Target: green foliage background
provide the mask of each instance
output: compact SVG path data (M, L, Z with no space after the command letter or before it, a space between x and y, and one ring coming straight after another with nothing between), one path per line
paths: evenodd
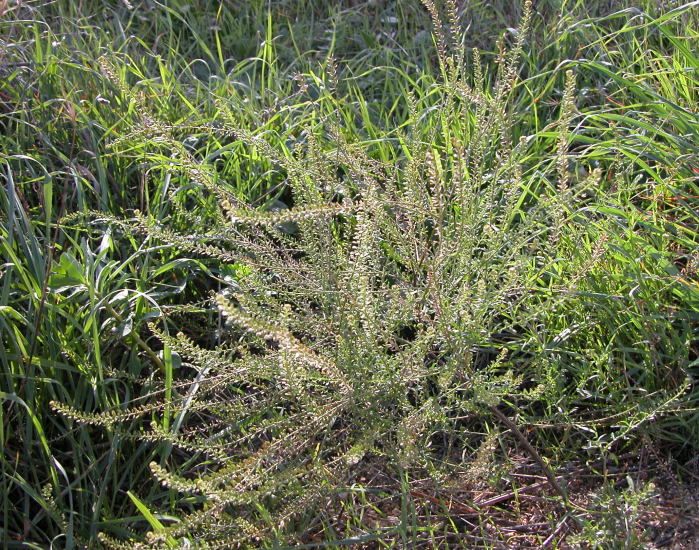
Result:
M539 1L526 34L517 30L523 11L519 3L472 1L434 6L429 2L239 2L111 0L107 2L0 2L0 134L1 208L0 499L3 548L150 544L174 547L198 531L197 511L210 504L223 525L209 525L197 539L226 537L254 547L304 543L312 531L329 543L367 531L360 521L343 533L318 511L319 498L337 498L359 483L360 466L378 464L397 481L391 491L407 502L412 482L428 475L441 488L468 476L477 455L500 468L517 442L494 411L516 420L553 473L569 461L590 462L652 445L685 463L697 449L697 197L699 193L698 2ZM278 349L328 359L341 373L288 371L289 385L319 408L343 400L322 381L346 377L354 390L345 427L329 420L302 443L268 427L296 410L278 386ZM187 484L198 475L214 484L221 460L258 475L262 464L242 463L268 440L308 469L295 485L277 471L265 493L237 503L209 488L192 496ZM399 527L366 535L388 546L423 540L438 525L418 525L405 505ZM314 282L357 275L345 302L329 305L302 286L304 273ZM416 364L421 344L427 353L424 374L387 375L400 350ZM272 258L248 267L244 259L261 250L287 251L286 264ZM448 244L450 268L438 273L434 240ZM446 238L434 229L454 217L469 229ZM422 298L390 297L394 310L380 311L377 290ZM338 344L322 338L341 333L334 313L354 327ZM440 331L453 321L451 338L417 337L422 329ZM379 395L403 404L397 408L361 406ZM435 263L409 264L416 242ZM343 452L358 470L325 467ZM298 268L296 277L269 278L269 269ZM461 203L444 190L460 186L470 190ZM258 370L253 378L234 370L239 363ZM454 366L460 353L471 363L466 373ZM342 267L341 258L377 269ZM579 523L597 521L568 507ZM400 224L396 207L410 212Z

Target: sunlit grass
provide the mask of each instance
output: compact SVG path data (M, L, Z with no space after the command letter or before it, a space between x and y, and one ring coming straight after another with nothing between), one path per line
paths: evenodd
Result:
M262 208L294 206L283 171L249 140L217 130L226 126L265 140L272 149L290 155L313 135L322 150L337 147L322 128L330 116L340 121L344 139L383 164L402 166L409 160L404 131L412 125L424 147L449 157L453 139L477 135L476 119L441 121L442 78L427 13L418 2L327 3L323 2L123 2L0 3L0 202L1 268L0 461L3 548L44 547L56 538L64 548L95 547L98 532L120 539L140 536L158 521L170 522L198 502L157 486L147 465L152 461L170 466L173 451L168 444L138 440L147 422L178 423L177 410L106 430L70 422L50 410L53 400L88 413L123 407L130 402L170 396L181 361L151 335L147 322L168 319L171 333L181 330L206 347L218 344L223 322L206 300L229 285L237 271L201 255L182 252L133 230L134 209L172 230L207 229L215 221L218 198L195 181L159 137L163 131L196 161L210 168L212 181L234 199ZM696 451L699 429L695 390L699 296L697 241L699 178L698 6L694 3L564 2L547 2L535 16L519 68L523 78L510 93L510 141L522 140L523 212L541 193L551 189L560 132L555 126L567 69L575 72L575 111L563 145L567 186L581 186L597 168L601 178L569 215L577 224L590 220L585 234L560 233L567 256L537 272L535 258L527 281L552 294L570 294L567 306L529 324L515 321L521 375L548 388L541 401L518 420L555 469L570 460L592 461L652 442L682 461ZM419 512L407 473L384 472L394 483L391 495L354 486L341 495L344 516L330 517L318 512L298 519L298 535L317 533L327 541L378 540L387 547L413 544L449 548L459 530L442 499L422 501ZM516 25L520 14L507 3L472 2L461 16L465 45L485 48L479 58L466 49L465 68L469 78L490 82L498 49L493 39ZM397 511L366 513L385 498L397 502ZM487 182L492 161L485 151L480 179ZM503 431L498 440L503 450L516 444ZM499 423L490 418L476 428L495 430ZM577 265L584 276L559 279ZM503 38L509 46L517 36L510 29ZM153 119L154 128L143 126L144 113ZM585 523L579 533L595 531Z

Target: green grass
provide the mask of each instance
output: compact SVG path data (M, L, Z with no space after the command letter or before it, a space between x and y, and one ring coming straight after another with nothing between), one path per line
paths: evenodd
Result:
M453 143L477 141L483 120L464 108L461 119L445 120L442 109L450 91L435 45L429 14L418 2L223 2L197 1L0 3L0 251L0 335L0 496L2 548L98 547L98 533L122 541L165 529L199 507L203 499L160 486L148 466L152 461L185 475L207 471L201 453L164 439L144 438L151 424L174 435L214 417L167 404L204 381L179 353L154 336L149 321L173 335L180 331L208 350L231 336L210 298L244 277L244 270L192 246L191 232L216 245L229 235L206 234L221 223L221 198L265 209L298 205L284 163L306 148L317 147L319 159L353 147L382 166L407 168L411 154L431 152L445 181L452 177ZM526 402L505 393L499 403L554 471L565 477L571 462L590 468L600 499L587 509L572 498L560 515L561 497L545 493L549 526L529 536L529 544L540 544L565 520L582 545L605 533L607 547L634 548L645 535L618 515L622 508L636 514L652 490L606 479L598 463L650 446L681 466L695 455L699 440L696 381L699 370L699 259L697 255L699 196L699 3L693 2L547 1L539 3L516 70L521 77L507 95L509 127L501 142L519 146L514 157L522 171L518 221L565 184L571 193L557 243L562 256L543 264L535 256L519 281L559 305L535 317L512 309L504 334L479 342L483 358L507 347L518 377L543 389L540 397ZM381 459L366 464L361 476L331 492L334 514L312 505L279 527L273 502L263 501L240 516L267 529L261 547L300 544L485 548L514 534L500 530L510 509L496 504L472 518L453 508L454 487L433 472L396 470ZM522 9L509 3L470 1L460 16L465 32L451 31L465 46L464 80L493 98L499 35L511 47ZM449 428L464 430L464 453L484 457L485 489L496 495L524 487L517 460L533 461L507 426L483 413ZM145 415L97 425L72 421L49 407L55 401L87 414L153 405ZM495 138L468 168L475 186L506 174ZM563 129L560 121L567 69L576 77L573 109ZM167 234L139 231L135 210ZM318 165L309 164L309 178L322 181ZM327 129L330 120L342 131L341 141ZM175 235L189 236L181 246L171 246ZM519 509L526 518L528 500L523 496Z

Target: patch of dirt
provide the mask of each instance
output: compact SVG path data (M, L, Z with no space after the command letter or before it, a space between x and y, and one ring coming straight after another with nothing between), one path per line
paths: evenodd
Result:
M504 464L495 465L475 478L467 473L461 479L453 478L436 482L430 477L411 479L407 486L388 472L381 460L372 461L357 478L361 482L327 502L316 531L303 539L307 543L328 542L328 531L333 532L337 541L352 548L479 548L513 550L536 548L566 549L603 548L699 550L699 459L682 467L658 456L653 450L645 449L618 458L613 462L569 466L556 472L558 482L567 487L568 504L555 492L536 464L523 456L510 456ZM400 525L407 518L407 527Z

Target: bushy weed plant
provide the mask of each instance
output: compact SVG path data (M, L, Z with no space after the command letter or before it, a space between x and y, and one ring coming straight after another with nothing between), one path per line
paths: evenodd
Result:
M420 98L405 96L412 117L396 134L397 162L383 162L362 144L347 140L337 112L323 112L316 124L303 129L290 149L276 150L261 137L228 125L208 132L222 132L256 151L284 175L292 208L273 211L253 210L218 183L210 166L187 150L177 138L178 128L166 126L149 116L134 93L130 97L142 111L142 126L113 145L117 148L132 138L147 139L207 195L216 196L217 210L204 223L174 191L173 202L201 233L175 231L140 214L134 228L149 237L231 265L230 283L214 299L224 321L216 348L206 349L182 333L172 337L165 329L153 326L166 351L181 356L197 376L161 393L167 398L91 416L57 403L56 408L74 420L107 426L156 413L146 439L167 443L180 452L150 467L159 482L197 504L174 525L154 529L142 546L174 545L178 540L219 545L267 538L348 483L367 462L382 460L391 468L426 472L443 485L465 475L482 440L483 423L536 408L543 395L561 390L541 359L526 351L533 330L547 332L546 319L568 307L579 282L606 253L603 237L585 256L575 252L590 241L585 227L592 221L583 209L600 184L601 172L593 169L585 179L571 182L568 133L575 112L573 72L568 72L558 116L547 128L556 135L553 164L536 166L528 155L528 138L513 139L509 101L518 80L518 66L531 15L529 3L513 46L499 53L496 79L486 84L477 52L466 58L455 30L445 29L437 5L425 1L434 23L442 81ZM103 67L118 87L128 94L105 60ZM332 71L327 83L329 97L337 86ZM454 3L446 2L452 23L457 19ZM428 135L420 128L430 118Z
M210 94L196 83L196 100L173 84L186 108L181 116L157 94L172 82L155 55L162 82L150 81L107 54L95 66L108 84L102 99L129 113L107 130L109 157L159 180L158 201L127 219L95 211L96 226L111 225L112 236L187 257L188 266L202 266L220 292L195 307L217 318L199 329L140 302L139 319L156 319L149 334L128 324L131 302L95 296L93 310L115 303L125 312L108 315L103 327L119 329L154 369L104 370L111 392L108 399L71 401L61 392L52 404L87 441L106 431L113 455L121 438L143 443L128 464L140 474L144 458L160 486L144 488L110 468L110 484L147 521L152 530L143 540L123 527L123 518L102 518L102 542L111 547L254 547L300 542L313 509L335 500L374 466L401 479L395 489L409 495L411 479L427 479L448 492L481 475L496 452L521 445L567 503L565 488L554 475L563 460L606 457L621 448L639 428L654 427L663 439L685 440L693 429L690 400L691 319L685 308L695 294L690 272L662 275L675 241L639 230L635 201L648 190L638 178L650 166L644 156L639 170L618 142L589 139L604 133L583 125L574 71L557 71L536 100L547 105L526 117L521 110L529 83L520 77L532 7L527 3L521 27L501 41L494 64L463 48L456 2L445 2L444 8L424 1L434 25L436 78L428 71L419 78L395 70L396 97L376 103L377 85L364 97L358 76L350 75L328 55L321 71L297 75L290 97L268 93L275 65L271 29L262 50L259 74L242 66L232 72L251 99L225 100L226 81L209 78ZM253 203L239 191L252 177L272 184ZM671 438L654 422L670 412L681 426ZM59 525L71 525L49 498L52 484L42 505ZM378 530L375 537L391 539L396 529ZM99 520L99 505L83 513ZM68 256L59 265L72 272ZM684 247L696 240L685 232ZM525 436L522 423L536 428ZM152 273L171 273L164 265ZM69 227L78 216L62 220Z

